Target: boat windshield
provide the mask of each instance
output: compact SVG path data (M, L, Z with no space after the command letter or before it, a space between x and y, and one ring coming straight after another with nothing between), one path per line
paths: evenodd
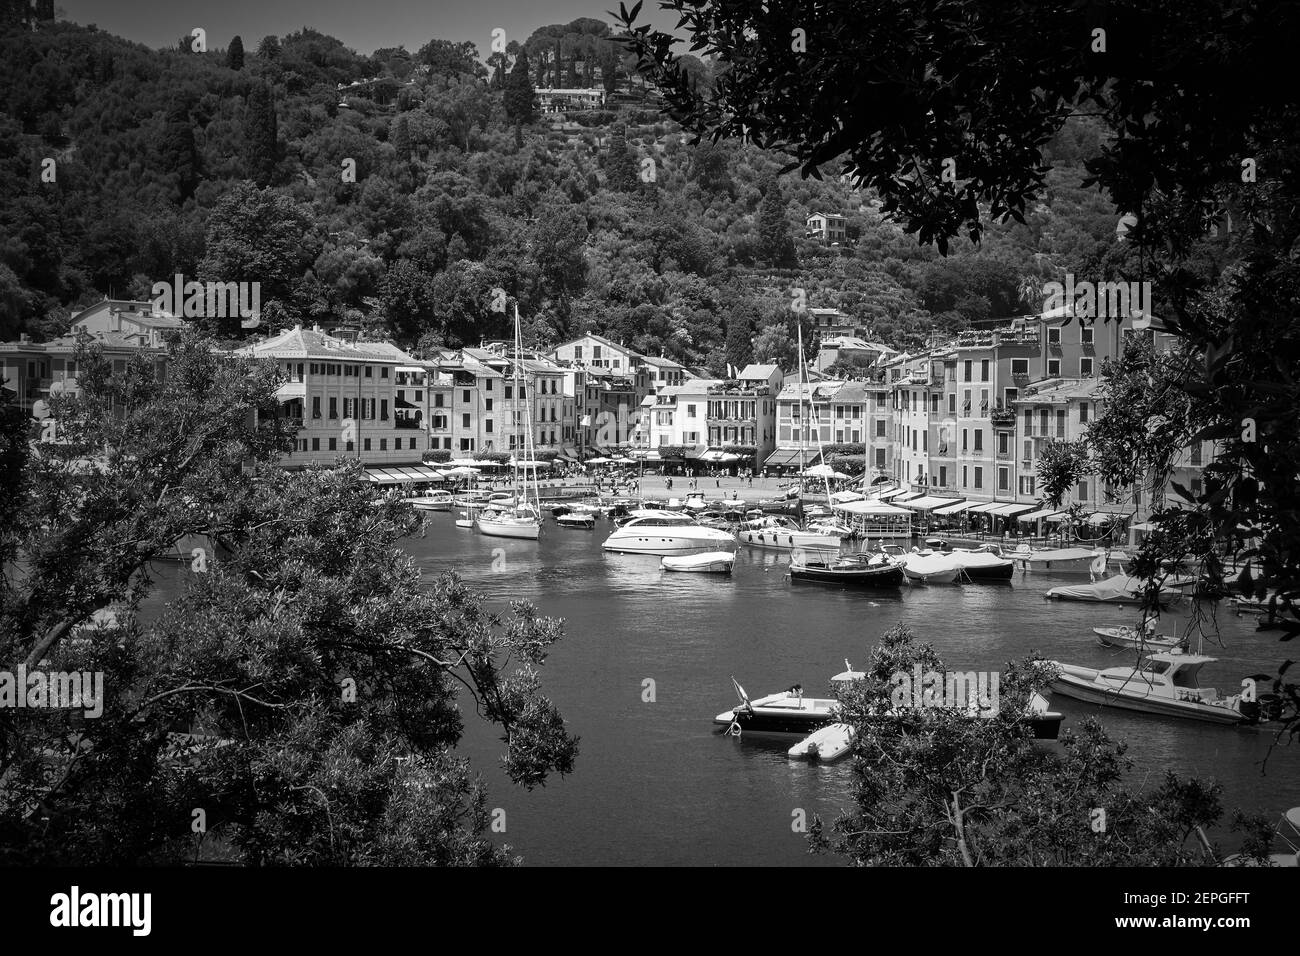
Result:
M1161 675L1166 673L1170 666L1168 662L1155 660L1147 660L1140 669L1142 673L1154 675Z
M638 517L627 523L626 527L669 526L692 526L697 523L691 518L683 515L664 514Z

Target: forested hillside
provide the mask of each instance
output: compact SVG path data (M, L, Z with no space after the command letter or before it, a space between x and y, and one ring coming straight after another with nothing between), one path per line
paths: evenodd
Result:
M898 348L919 344L928 332L1026 312L1047 276L1084 270L1115 252L1116 211L1093 190L1084 188L1081 160L1099 149L1099 135L1081 119L1052 144L1047 198L1020 223L994 227L978 250L966 243L944 259L880 218L872 199L830 174L825 182L777 174L785 159L737 142L695 144L660 116L602 21L586 19L547 28L486 58L470 45L433 39L416 51L385 49L364 56L311 29L193 53L187 38L160 52L78 25L50 22L0 36L0 339L60 334L74 308L105 296L149 298L152 284L182 272L187 278L260 281L264 331L295 322L361 326L413 349L470 344L505 333L502 316L489 310L487 290L499 285L518 297L528 339L542 347L588 329L710 370L756 358L792 358L787 288L803 286L813 307L836 307L865 320L875 337ZM539 115L533 86L601 87L612 95L605 110ZM803 238L806 215L817 210L847 214L850 243L828 248ZM699 63L699 82L711 82L708 64ZM55 182L41 179L52 157Z

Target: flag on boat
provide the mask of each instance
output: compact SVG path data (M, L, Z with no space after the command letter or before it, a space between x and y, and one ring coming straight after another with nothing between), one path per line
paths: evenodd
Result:
M736 680L733 675L732 679L733 684L740 698L746 706L749 706L749 699L744 689Z

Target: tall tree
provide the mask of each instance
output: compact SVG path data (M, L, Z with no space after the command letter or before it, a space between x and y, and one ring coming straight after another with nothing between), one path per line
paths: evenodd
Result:
M504 97L504 104L507 116L516 127L534 122L537 112L536 97L531 79L530 68L526 52L521 49L507 78Z
M775 267L791 267L797 264L791 229L787 214L787 204L777 176L768 176L765 180L759 214L758 228L764 255L769 264Z
M163 133L159 146L161 164L166 172L176 177L178 202L183 203L192 195L199 181L199 159L190 112L184 103L176 102L169 109L165 120Z
M236 71L241 71L244 65L245 53L242 39L239 35L235 35L231 40L227 52L227 65L229 69Z
M609 188L623 192L632 192L637 190L639 181L637 163L628 145L626 135L626 125L618 124L611 129L605 159L605 166Z
M245 162L250 178L260 186L268 186L274 177L278 156L278 122L271 85L265 81L255 82L247 96L244 127L245 139Z
M412 157L412 145L409 122L406 116L399 116L395 122L391 139L397 158L403 162L409 162Z

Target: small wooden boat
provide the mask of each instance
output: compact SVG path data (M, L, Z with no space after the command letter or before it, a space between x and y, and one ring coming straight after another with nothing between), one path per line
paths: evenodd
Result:
M661 567L666 571L709 573L731 573L735 558L733 553L725 551L714 551L696 554L664 557L661 562Z
M594 528L595 524L595 519L593 515L588 514L567 513L556 517L556 522L560 527L590 530Z
M893 588L901 586L907 580L904 565L885 554L858 553L830 561L791 560L789 571L792 581L828 584L844 587Z
M1119 626L1115 627L1096 627L1092 628L1102 646L1120 648L1165 650L1180 646L1183 641L1172 636L1158 635L1154 633L1142 633L1139 629L1128 626Z
M820 728L797 743L788 750L789 757L797 759L807 759L811 761L830 762L841 758L851 752L854 733L852 725L846 723L836 722Z

